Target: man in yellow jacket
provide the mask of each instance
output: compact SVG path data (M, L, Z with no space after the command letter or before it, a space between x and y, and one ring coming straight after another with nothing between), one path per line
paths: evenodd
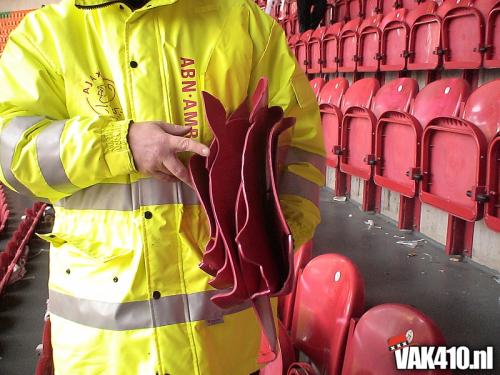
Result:
M52 202L57 210L53 233L44 237L51 243L49 298L56 375L246 375L259 369L256 362L260 333L253 311L245 306L222 311L209 301L214 291L207 283L211 278L197 267L209 235L206 218L190 186L182 150L205 154L212 135L204 117L200 94L203 89L220 98L231 112L254 90L261 76L270 78L270 104L284 107L287 116L297 117L297 123L280 141L288 150L279 196L297 247L311 238L319 221L318 190L323 183L323 155L319 113L313 93L288 48L282 29L250 0L153 0L147 1L66 0L30 13L12 34L0 61L0 181L17 192ZM189 126L191 138L185 138L185 126Z

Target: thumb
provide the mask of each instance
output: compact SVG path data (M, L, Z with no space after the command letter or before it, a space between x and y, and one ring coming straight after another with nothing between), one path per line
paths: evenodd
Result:
M169 124L161 122L156 123L167 133L176 136L185 136L191 132L192 128L193 127L187 126L182 126Z

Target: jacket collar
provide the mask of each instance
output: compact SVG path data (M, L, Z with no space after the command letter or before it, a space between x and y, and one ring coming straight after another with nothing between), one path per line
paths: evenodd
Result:
M123 1L117 0L75 0L74 2L77 7L82 8L98 8L109 5L122 2ZM151 0L149 3L150 5L155 7L158 6L172 4L179 0Z

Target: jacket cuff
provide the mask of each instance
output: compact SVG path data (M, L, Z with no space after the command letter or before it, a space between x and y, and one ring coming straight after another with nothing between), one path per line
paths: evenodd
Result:
M105 161L109 169L111 176L115 176L126 175L137 171L136 170L133 160L133 158L127 139L129 127L131 120L122 120L120 121L110 122L103 128L102 135L102 142Z

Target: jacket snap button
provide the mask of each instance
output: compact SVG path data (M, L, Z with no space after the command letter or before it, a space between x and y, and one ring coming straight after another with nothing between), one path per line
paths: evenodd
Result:
M136 61L130 61L130 67L135 68L137 68L138 64Z
M144 215L146 219L151 219L153 215L152 214L150 211L146 211Z
M116 277L114 277L113 280L113 282L117 283L118 282L118 278Z
M66 272L68 274L70 274L71 273L70 269L67 269Z
M162 294L158 291L154 291L153 294L153 298L156 300L160 299L161 295Z

